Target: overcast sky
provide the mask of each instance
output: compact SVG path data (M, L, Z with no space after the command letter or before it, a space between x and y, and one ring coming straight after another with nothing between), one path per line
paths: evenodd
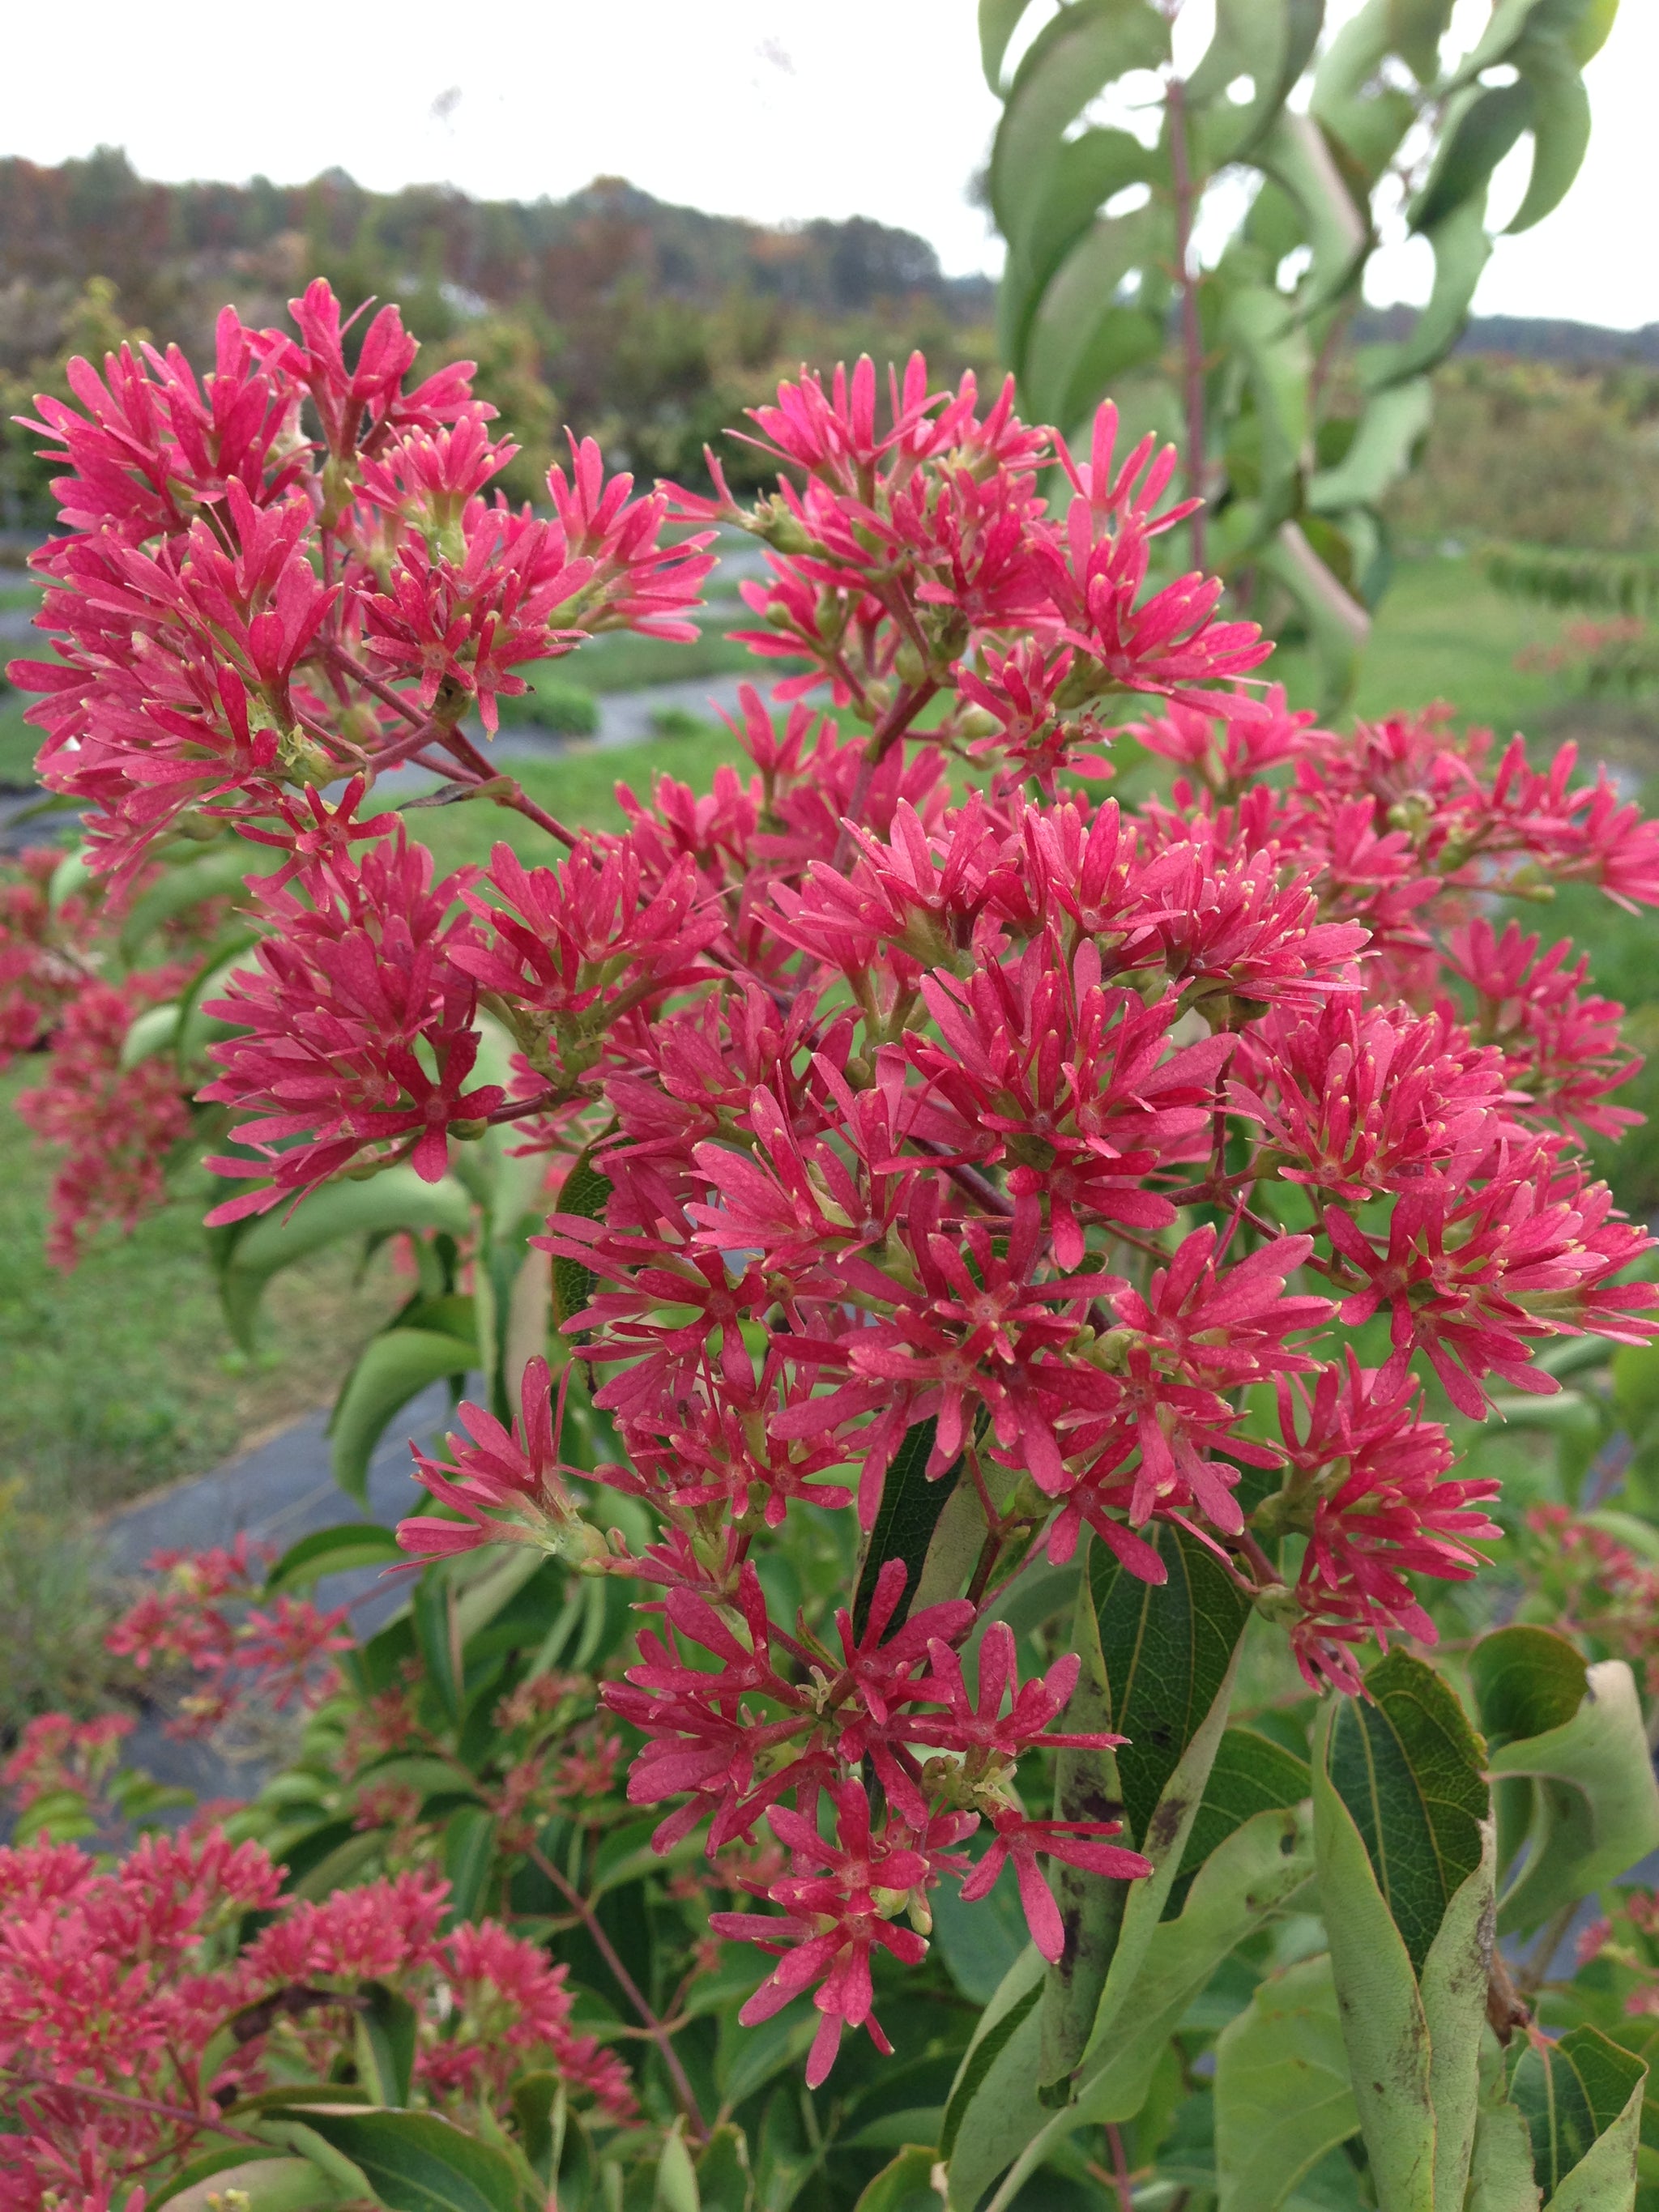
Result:
M7 104L0 149L52 164L104 143L121 146L148 178L301 180L337 164L374 189L441 180L483 198L561 197L600 174L623 175L660 198L769 222L861 214L921 232L951 273L998 267L998 246L965 189L986 153L998 108L979 74L973 0L603 0L399 1L395 9L362 9L336 0L288 0L279 12L210 0L82 0ZM1531 234L1500 243L1475 304L1480 312L1568 316L1626 328L1659 320L1659 255L1654 252L1654 85L1659 82L1659 5L1625 0L1609 42L1587 71L1596 127L1585 167L1564 207ZM1374 264L1368 289L1377 301L1421 298L1425 271L1409 246ZM1484 17L1486 0L1460 0L1460 14ZM1334 20L1356 1L1333 0Z

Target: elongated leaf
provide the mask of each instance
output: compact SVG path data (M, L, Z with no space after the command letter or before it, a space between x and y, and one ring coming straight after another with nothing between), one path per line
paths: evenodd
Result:
M940 2155L949 2161L951 2212L972 2212L987 2186L1048 2118L1036 2096L1041 2028L1039 2012L1046 1966L1033 1945L1025 1946L983 2013L953 2081L940 2133Z
M1538 2212L1540 2197L1534 2177L1528 2131L1523 2116L1516 2106L1508 2103L1481 2108L1479 2113L1465 2212Z
M1218 1559L1205 1547L1170 1523L1161 1522L1147 1530L1170 1577L1158 1586L1129 1575L1104 1545L1091 1549L1089 1575L1103 1667L1108 1726L1130 1740L1117 1753L1128 1840L1150 1850L1152 1819L1163 1792L1187 1747L1211 1712L1249 1616L1249 1605Z
M323 1577L371 1566L407 1565L409 1558L391 1530L374 1522L349 1522L313 1531L296 1541L276 1562L265 1578L261 1595L267 1599L282 1592L307 1589Z
M699 2190L692 2159L684 2139L684 2120L677 2120L667 2136L659 2155L652 2203L652 2212L702 2212Z
M612 1187L611 1180L592 1164L591 1147L580 1155L565 1178L556 1199L555 1210L588 1220L602 1219ZM587 1305L596 1279L592 1271L579 1261L555 1255L550 1267L550 1294L553 1316L561 1327Z
M221 1291L227 1322L239 1342L252 1349L253 1327L264 1287L274 1273L325 1246L349 1237L382 1234L398 1230L443 1230L458 1237L469 1233L473 1209L462 1186L448 1176L434 1184L422 1182L411 1167L392 1166L368 1181L333 1183L312 1194L289 1213L273 1212L252 1222L235 1239L221 1276Z
M1624 1661L1607 1661L1585 1669L1583 1699L1571 1719L1534 1735L1507 1742L1491 1757L1493 1778L1533 1777L1534 1803L1524 1865L1500 1902L1499 1929L1529 1930L1570 1902L1589 1896L1659 1846L1659 1798L1634 1680Z
M1230 1836L1257 1813L1292 1808L1310 1798L1312 1778L1308 1763L1271 1740L1246 1729L1230 1728L1223 1734L1176 1880L1165 1908L1166 1919L1182 1911L1198 1873Z
M232 838L225 846L167 868L133 901L125 917L118 942L122 960L131 965L154 934L167 921L208 899L240 893L246 878L272 872L284 857L279 850Z
M702 2212L754 2212L754 2189L746 2138L739 2127L729 2123L713 2130L696 2160L696 2177ZM929 2212L937 2212L937 2197Z
M1007 49L1031 0L979 0L979 30L982 70L989 89L999 94L1002 92L1002 68Z
M1073 2072L1090 2039L1122 1924L1125 1885L1062 1863L1052 1863L1048 1880L1060 1910L1063 1932L1061 1954L1050 1971L1043 2003L1041 2080L1045 2086L1060 2082ZM1085 1578L1080 1577L1071 1643L1083 1663L1064 1717L1064 1733L1089 1736L1113 1733L1095 1595L1086 1571L1093 1558L1093 1538L1085 1539ZM1115 1751L1109 1745L1063 1748L1055 1757L1054 1818L1095 1824L1117 1820L1121 1813L1121 1783Z
M1227 1837L1197 1874L1181 1917L1155 1926L1123 1996L1101 2009L1101 2023L1079 2070L1075 2100L1033 2130L1028 2105L1014 2106L1010 2091L1025 2095L1024 2078L1007 2068L990 2073L963 2115L963 2142L1003 2150L1012 2135L1019 2154L992 2202L1001 2212L1035 2172L1079 2129L1129 2119L1144 2108L1166 2042L1224 1959L1304 1891L1313 1867L1312 1836L1305 1808L1259 1813ZM993 2163L986 2172L970 2166L962 2179L960 2201L970 2203L969 2187L992 2179L999 2167ZM957 2203L957 2160L951 2158L951 2205Z
M168 1001L145 1007L130 1024L121 1044L118 1065L124 1073L148 1060L172 1048L179 1027L180 1010L176 1001Z
M1216 2147L1220 2212L1273 2212L1323 2155L1359 2131L1359 2118L1348 2076L1330 1959L1322 1954L1291 1967L1261 1984L1249 2006L1223 2030L1216 2046L1215 2094Z
M1530 228L1558 206L1576 179L1589 142L1591 116L1588 94L1566 40L1542 34L1526 41L1516 55L1516 64L1533 98L1529 122L1534 143L1532 167L1527 193L1506 228L1511 234Z
M355 2018L355 2036L358 2077L377 2103L390 2107L404 2107L409 2101L416 2041L416 2015L410 2002L381 1983L369 1982L359 1991L362 2003Z
M1313 1763L1314 1830L1321 1909L1328 1931L1345 2046L1381 2212L1432 2212L1436 2131L1431 2087L1431 2052L1427 2024L1407 1945L1390 1913L1359 1826L1329 1771L1334 1727L1346 1710L1327 1706L1316 1725Z
M459 1807L446 1823L444 1837L444 1870L451 1886L446 1918L450 1925L479 1917L485 1906L495 1855L496 1828L495 1818L483 1806Z
M1642 2089L1647 2072L1641 2061L1616 2045L1593 2027L1581 2025L1552 2045L1528 2044L1520 2053L1510 2082L1510 2097L1526 2118L1531 2140L1534 2172L1547 2208L1576 2203L1611 2212L1620 2191L1633 2191ZM1590 2179L1612 2184L1612 2193L1601 2195L1569 2194L1573 2174L1610 2133L1614 2136L1611 2157L1600 2160Z
M1428 378L1423 376L1393 385L1370 400L1362 415L1355 435L1341 461L1334 468L1316 473L1309 486L1309 504L1320 512L1337 513L1353 506L1375 506L1395 482L1407 471L1414 444L1427 432L1432 408L1432 392Z
M325 2112L308 2109L303 2124L362 2172L380 2203L393 2212L520 2212L513 2164L502 2152L472 2137L434 2114L384 2111Z
M1451 1898L1480 1864L1488 1794L1482 1773L1482 1750L1449 1686L1425 1663L1397 1650L1366 1674L1366 1698L1345 1700L1337 1706L1329 1741L1329 1784L1350 1812L1364 1845L1380 1888L1415 1970L1420 1970Z
M226 2191L237 2191L246 2199L250 2212L309 2212L310 2207L334 2205L343 2201L340 2186L308 2159L285 2154L249 2159L244 2148L214 2154L210 2161L195 2161L188 2173L206 2164L209 2170L192 2180L180 2177L181 2185L148 2193L147 2207L171 2206L174 2212L214 2212L227 2201Z
M908 1428L885 1474L881 1499L857 1582L853 1615L855 1630L862 1635L881 1569L890 1559L902 1559L907 1568L907 1583L889 1632L896 1632L908 1614L934 1529L960 1475L961 1459L933 1480L925 1472L933 1447L937 1425L930 1419Z
M329 1423L333 1475L341 1488L361 1501L366 1498L369 1461L386 1427L400 1410L433 1382L450 1378L459 1383L477 1360L477 1346L445 1334L417 1329L392 1329L372 1340L349 1373L341 1390Z
M1435 2115L1434 2204L1461 2205L1466 2191L1477 2128L1480 2088L1480 2056L1492 1966L1494 1931L1494 1859L1492 1824L1482 1822L1482 1858L1449 1903L1419 1976L1419 1993L1430 2043L1430 2091Z

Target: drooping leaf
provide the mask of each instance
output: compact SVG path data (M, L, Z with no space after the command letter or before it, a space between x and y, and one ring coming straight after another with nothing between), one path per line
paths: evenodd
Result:
M1481 1824L1488 1810L1482 1748L1449 1687L1431 1667L1397 1650L1367 1672L1365 1698L1343 1700L1336 1708L1330 1735L1328 1771L1331 1786L1349 1811L1365 1846L1378 1885L1415 1970L1420 1970L1451 1898L1481 1863Z
M1432 410L1432 392L1428 378L1419 377L1393 384L1368 401L1344 458L1331 469L1316 472L1308 489L1309 504L1318 511L1336 514L1352 506L1376 506L1390 486L1406 471L1415 444L1427 431Z
M274 1565L263 1584L262 1595L267 1599L282 1592L307 1589L322 1577L371 1566L408 1565L409 1555L401 1549L392 1531L377 1523L359 1522L315 1530L297 1540Z
M1626 1662L1610 1660L1585 1668L1583 1698L1572 1717L1538 1734L1504 1743L1490 1759L1493 1778L1530 1777L1534 1791L1525 1861L1499 1904L1499 1929L1525 1932L1578 1898L1589 1896L1659 1846L1659 1797L1634 1680Z
M392 2212L520 2212L515 2171L507 2154L432 2113L376 2111L343 2112L313 2109L307 2112L303 2126L356 2166L368 2179L378 2201Z
M1248 2008L1223 2030L1216 2044L1215 2084L1216 2156L1221 2212L1273 2212L1322 2157L1359 2131L1360 2122L1348 2075L1330 1958L1322 1953L1263 1981Z
M1521 2049L1510 2081L1510 2097L1526 2118L1531 2142L1534 2173L1547 2207L1581 2203L1584 2212L1612 2212L1621 2199L1627 2207L1634 2188L1636 2153L1645 2066L1591 2026L1579 2026L1553 2044L1528 2044ZM1572 2191L1573 2173L1606 2142L1607 2148L1590 2178L1600 2182L1605 2167L1612 2189L1591 2194Z
M1006 51L1031 0L979 0L979 30L982 70L989 89L1000 94L1002 90L1002 69Z
M312 1194L291 1212L275 1211L247 1224L234 1239L221 1274L221 1295L228 1325L243 1347L250 1349L260 1297L272 1275L317 1250L347 1237L378 1235L399 1230L441 1230L459 1237L467 1234L472 1224L472 1206L462 1186L450 1176L428 1184L409 1166L390 1167L368 1181L335 1182Z
M961 1460L933 1480L925 1473L934 1443L936 1423L931 1419L908 1428L886 1472L879 1505L857 1581L853 1613L854 1629L861 1636L869 1614L881 1568L892 1559L902 1559L907 1570L906 1586L888 1632L894 1633L907 1618L921 1579L923 1564L936 1527L959 1477Z
M477 1346L446 1334L430 1330L393 1328L373 1339L365 1348L342 1387L329 1423L332 1473L338 1486L360 1501L367 1497L368 1464L385 1430L400 1410L434 1382L448 1379L459 1386L477 1359Z

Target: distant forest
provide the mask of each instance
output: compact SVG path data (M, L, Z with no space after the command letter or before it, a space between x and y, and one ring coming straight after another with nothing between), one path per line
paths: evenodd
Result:
M281 322L288 297L313 274L327 276L344 301L397 299L434 364L464 356L479 362L479 384L523 450L507 482L514 497L536 497L565 427L599 438L614 462L647 477L702 477L704 444L715 443L739 489L764 480L763 459L720 433L804 362L824 367L862 351L898 359L919 344L940 377L996 373L994 284L984 277L948 278L925 239L864 218L777 228L663 203L619 179L601 179L563 200L485 202L440 185L374 194L334 169L302 185L152 183L140 178L118 149L51 167L0 159L0 531L37 530L51 519L50 468L34 456L38 439L9 423L41 389L66 392L62 364L75 351L98 358L131 335L176 343L198 364L210 361L214 317L228 300L255 324ZM1628 334L1556 319L1474 318L1458 350L1593 380L1598 408L1614 378L1619 405L1649 442L1658 387L1644 372L1659 367L1659 325ZM1367 310L1352 332L1360 343L1400 336L1410 310Z
M984 277L946 278L931 245L916 234L860 218L777 228L664 204L619 179L602 179L562 201L486 202L436 185L377 195L336 169L301 185L153 183L141 179L119 149L52 167L0 159L0 396L9 416L38 389L59 387L66 353L100 354L130 333L179 343L193 361L210 360L213 319L228 299L253 323L282 321L286 300L311 275L325 275L343 300L396 299L434 362L466 355L480 362L482 386L526 449L511 489L530 496L563 425L599 436L617 459L647 475L701 475L702 447L784 374L865 349L901 356L919 343L944 375L991 365L994 287ZM45 520L50 499L27 437L11 434L0 459L0 523ZM726 449L740 478L751 464Z

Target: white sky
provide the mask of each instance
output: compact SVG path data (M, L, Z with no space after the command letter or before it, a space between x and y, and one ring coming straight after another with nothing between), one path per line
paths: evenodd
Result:
M375 189L441 180L488 198L561 197L601 173L621 174L659 198L769 222L861 214L919 232L934 244L948 272L997 269L999 247L964 187L984 157L998 110L980 75L973 0L408 0L376 10L328 0L287 0L279 14L209 0L82 0L72 12L73 67L31 70L25 96L7 102L0 150L52 164L104 143L122 146L147 178L302 180L336 163ZM1586 73L1596 124L1585 166L1566 204L1534 232L1500 243L1476 300L1477 311L1565 316L1627 328L1659 319L1652 88L1659 78L1659 9L1653 0L1625 0L1611 39ZM1422 297L1425 271L1409 246L1374 264L1368 289L1376 300ZM1332 0L1334 20L1358 0Z

